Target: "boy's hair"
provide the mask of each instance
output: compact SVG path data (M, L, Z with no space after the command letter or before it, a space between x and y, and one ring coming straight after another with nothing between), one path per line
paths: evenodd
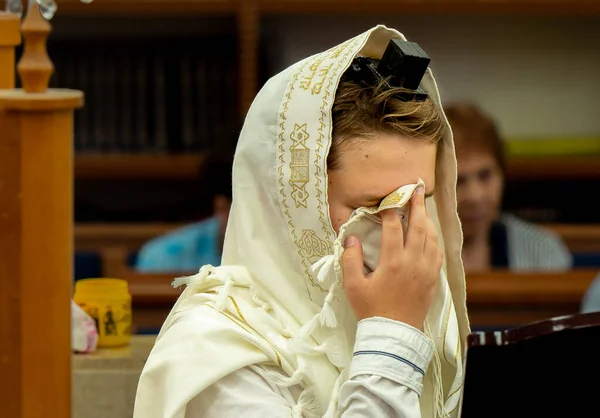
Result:
M470 103L458 103L444 107L445 113L451 126L453 132L455 147L458 155L464 150L475 150L488 152L492 154L503 172L506 170L506 163L504 145L494 121L479 108L475 105Z
M328 168L335 169L338 164L339 151L347 141L355 139L367 140L379 134L388 134L399 135L417 140L423 140L433 143L438 143L444 134L446 129L443 116L439 109L429 97L424 101L402 101L397 94L408 90L401 88L386 88L383 84L373 87L367 87L352 81L342 81L338 87L332 110L333 130L333 142L328 158Z

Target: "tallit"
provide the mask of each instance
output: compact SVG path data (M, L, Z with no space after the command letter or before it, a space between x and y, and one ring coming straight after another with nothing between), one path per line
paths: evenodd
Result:
M175 284L187 286L163 326L140 379L135 406L135 418L183 418L187 402L221 378L248 365L258 365L265 378L282 388L299 385L304 389L292 411L294 416L337 416L337 395L352 357L356 321L343 292L340 266L333 263L332 273L320 274L325 258L339 255L342 248L330 223L327 196L327 156L331 143L332 121L331 110L340 78L356 54L380 59L391 38L405 39L399 32L378 26L337 46L299 62L269 80L258 94L249 111L238 142L233 170L233 202L227 230L221 267L204 266L196 276L176 280ZM427 319L426 331L436 347L435 363L426 374L421 401L422 417L457 416L463 377L463 347L469 328L466 311L464 274L460 257L462 237L456 210L456 162L450 127L440 142L436 170L435 201L429 198L428 211L438 227L445 254L445 262L436 296ZM436 104L441 105L433 74L428 69L422 84ZM278 366L282 374L260 368L266 364Z

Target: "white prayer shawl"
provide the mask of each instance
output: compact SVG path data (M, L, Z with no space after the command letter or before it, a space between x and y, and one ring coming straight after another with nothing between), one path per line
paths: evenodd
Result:
M285 394L289 386L298 385L304 389L291 413L297 417L338 416L337 395L352 357L356 320L343 292L339 257L343 249L332 227L329 216L326 161L332 138L332 107L340 77L357 54L380 59L391 38L406 39L399 32L378 26L335 47L299 62L269 80L256 97L248 113L237 147L233 170L233 202L227 230L221 267L204 266L196 276L175 280L177 285L188 284L165 322L139 381L134 418L184 418L187 403L220 378L252 364L269 381ZM435 202L429 198L428 210L441 233L445 259L439 287L427 319L426 330L436 348L433 365L427 371L420 403L423 417L458 416L463 378L463 354L469 327L466 311L464 274L461 259L462 236L456 209L456 162L451 132L448 125L440 144L436 169ZM333 254L336 260L336 268L319 282L310 267ZM441 107L439 95L432 73L429 69L422 82L432 100ZM278 365L282 372L267 371L263 365Z

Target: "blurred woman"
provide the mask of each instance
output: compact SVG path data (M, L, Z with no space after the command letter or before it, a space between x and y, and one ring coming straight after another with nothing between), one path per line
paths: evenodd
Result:
M515 271L524 270L566 270L572 267L572 256L560 238L552 232L508 214L501 212L501 208L506 170L504 146L494 122L475 105L465 103L445 106L445 111L453 132L456 149L458 169L457 190L458 210L462 225L464 237L462 256L466 272L484 271L496 268L507 268Z

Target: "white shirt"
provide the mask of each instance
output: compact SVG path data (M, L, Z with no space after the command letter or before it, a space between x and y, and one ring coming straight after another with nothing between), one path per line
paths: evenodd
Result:
M341 386L338 403L342 417L388 417L421 418L419 399L422 388L424 375L431 360L434 348L431 341L425 334L406 324L383 318L368 318L358 323L353 357L348 380ZM246 367L231 374L217 382L201 393L188 404L185 418L221 417L250 418L289 418L296 399L302 391L299 387L293 387L286 391L272 385L261 376L254 367Z

